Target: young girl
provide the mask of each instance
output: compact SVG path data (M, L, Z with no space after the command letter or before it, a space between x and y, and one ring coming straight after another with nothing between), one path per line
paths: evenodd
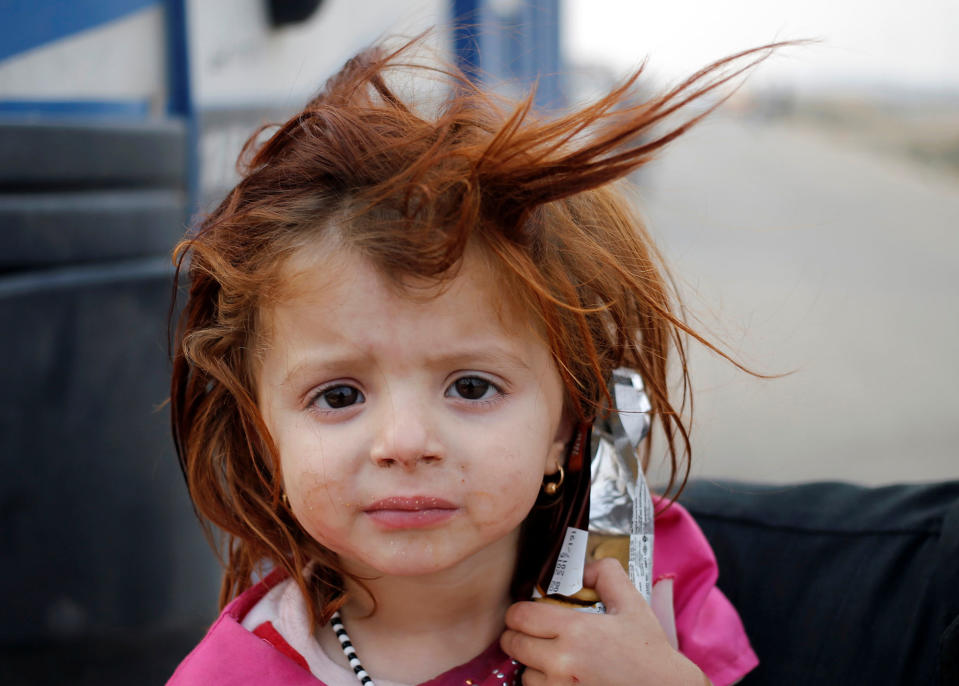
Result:
M423 69L400 63L406 47L390 54L378 47L356 57L310 103L255 150L243 179L194 235L178 246L178 266L189 271L190 289L176 337L172 395L172 428L197 512L226 534L222 616L174 674L170 684L544 684L733 684L757 664L736 612L715 587L715 561L700 531L679 505L662 503L657 519L652 609L615 560L587 566L583 584L596 592L608 611L597 615L528 600L545 552L561 534L542 516L561 494L571 444L612 407L607 389L613 369L628 366L641 374L672 463L672 483L686 478L678 465L688 436L667 391L667 358L677 351L686 388L683 334L694 334L678 319L657 250L615 184L701 116L665 132L654 130L663 119L732 77L721 62L658 99L630 105L632 80L594 105L553 120L535 117L528 100L511 110L451 71L444 100L419 111L390 85L392 76Z

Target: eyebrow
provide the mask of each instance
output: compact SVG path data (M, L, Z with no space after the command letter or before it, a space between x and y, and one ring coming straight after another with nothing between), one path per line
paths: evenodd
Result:
M452 365L462 361L472 361L504 364L523 369L529 369L529 364L524 358L505 347L492 344L453 350L434 355L427 355L428 362L437 366Z
M425 354L427 365L439 367L459 365L472 366L476 364L486 364L503 365L517 369L529 370L530 366L526 359L504 346L493 344L480 344L442 352L435 354ZM328 355L308 353L304 358L289 369L280 384L281 387L290 385L299 376L305 372L313 372L354 367L367 364L372 356L360 353L339 355L335 353Z

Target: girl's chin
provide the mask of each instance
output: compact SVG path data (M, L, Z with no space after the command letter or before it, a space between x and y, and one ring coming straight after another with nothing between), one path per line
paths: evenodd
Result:
M503 533L498 531L486 536L478 536L469 531L453 533L446 531L419 532L412 535L395 534L364 536L365 547L336 551L344 570L360 579L376 580L383 577L434 577L438 575L454 574L476 579L478 574L497 578L504 565L512 569L518 542L518 527ZM455 577L449 577L449 582L455 583Z
M456 568L461 560L454 559L449 561L440 559L428 561L422 560L416 560L377 559L357 562L347 562L347 569L360 578L405 577L403 578L428 577L447 572Z
M340 556L345 569L359 578L378 579L384 577L401 577L411 579L415 577L428 577L451 572L461 573L462 564L468 565L475 551L442 550L433 545L407 547L387 544L388 550L383 550L384 554L373 556L364 556L360 559L351 559L347 556Z

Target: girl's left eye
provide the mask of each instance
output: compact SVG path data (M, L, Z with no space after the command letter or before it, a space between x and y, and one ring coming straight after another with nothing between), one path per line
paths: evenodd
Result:
M453 382L448 388L445 394L449 397L456 397L468 400L486 400L492 398L501 391L490 381L481 377L475 376L464 376Z
M344 384L334 385L336 386L327 387L319 392L312 402L316 406L323 410L329 410L344 409L353 405L365 402L365 398L361 391L352 386Z

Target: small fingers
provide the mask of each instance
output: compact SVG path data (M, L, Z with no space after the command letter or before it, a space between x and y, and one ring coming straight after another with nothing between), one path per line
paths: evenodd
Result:
M562 673L570 670L575 661L574 656L567 653L563 646L554 639L546 639L530 636L518 631L508 629L501 635L500 645L504 652L510 657L530 669L552 674L557 672Z
M584 570L584 585L594 589L611 614L628 608L642 598L631 582L619 562L613 558L605 558L587 565Z
M513 604L506 613L505 622L508 628L521 632L530 636L546 639L554 638L558 635L557 628L563 625L561 615L557 617L556 612L569 611L564 608L560 608L546 604L527 601L522 601Z
M500 640L501 647L505 653L518 662L526 666L522 683L527 686L533 686L549 683L553 684L558 683L564 684L579 683L586 672L582 664L581 656L577 657L581 650L571 653L563 648L556 640L536 638L511 630L506 630Z
M548 640L533 637L517 631L506 629L500 638L500 645L503 651L510 657L520 663L528 666L532 664L538 664L537 657L543 651L536 643Z

